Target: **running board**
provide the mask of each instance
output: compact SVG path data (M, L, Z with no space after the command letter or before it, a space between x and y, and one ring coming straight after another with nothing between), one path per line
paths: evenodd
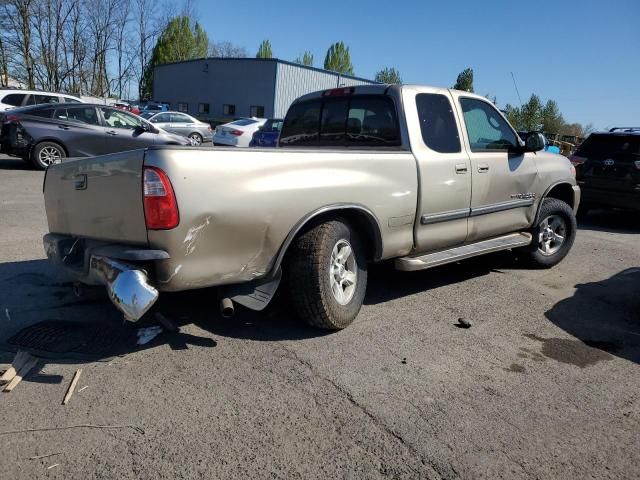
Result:
M528 233L523 232L521 233L515 233L471 244L461 246L442 251L419 256L397 258L395 264L396 269L404 271L413 271L426 269L450 263L485 254L513 248L526 246L532 243L532 236Z

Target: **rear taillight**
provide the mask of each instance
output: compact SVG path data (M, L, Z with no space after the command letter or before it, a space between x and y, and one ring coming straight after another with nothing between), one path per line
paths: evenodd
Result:
M179 223L179 212L174 192L171 184L165 172L158 168L154 167L145 167L143 175L143 188L144 210L147 228L151 230L165 230L175 228Z
M6 122L19 122L20 118L19 116L9 114L9 115L6 116L4 120Z
M241 136L244 132L239 130L235 130L235 129L228 132L232 135L237 136Z
M578 156L576 155L572 155L568 157L571 163L575 166L581 165L585 163L587 160L587 158Z

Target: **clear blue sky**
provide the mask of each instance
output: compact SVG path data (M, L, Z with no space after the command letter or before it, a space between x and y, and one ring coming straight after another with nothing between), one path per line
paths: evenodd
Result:
M262 39L271 40L275 57L291 61L307 49L314 53L316 66L322 66L328 45L336 41L344 41L349 47L356 75L371 78L383 67L396 67L400 72L404 83L452 86L459 72L468 66L474 69L476 93L495 96L501 109L507 103L519 105L510 72L514 73L522 99L526 101L533 92L544 100L555 99L567 122L593 123L598 129L614 125L640 125L640 0L580 1L576 0L536 1L501 0L493 1L406 0L402 1L354 0L308 2L291 0L216 2L194 0L195 14L213 41L227 40L246 48L254 56Z

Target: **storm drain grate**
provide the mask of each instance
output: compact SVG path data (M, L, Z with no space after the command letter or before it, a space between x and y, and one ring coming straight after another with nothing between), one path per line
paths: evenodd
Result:
M115 355L131 349L131 344L135 345L135 331L122 327L100 323L90 324L66 321L48 320L27 327L18 332L7 341L8 344L27 349L61 355L72 354L79 357L96 358Z

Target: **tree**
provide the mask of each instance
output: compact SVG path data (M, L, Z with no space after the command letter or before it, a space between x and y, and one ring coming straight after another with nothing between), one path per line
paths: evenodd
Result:
M235 45L228 41L221 41L219 42L210 42L209 47L209 56L217 58L244 58L248 57L248 53L245 47Z
M541 128L543 132L552 133L559 133L565 122L563 117L559 110L557 103L553 100L548 100L542 109L541 115L542 119L542 124Z
M376 73L375 77L375 81L386 84L402 84L400 73L394 68L384 68L384 69Z
M302 56L295 59L295 63L307 66L313 66L314 60L314 55L309 51L305 51Z
M153 50L149 64L145 69L144 88L141 93L141 97L147 99L152 96L153 80L153 69L158 65L174 62L206 57L208 46L208 36L197 21L192 29L190 18L187 16L180 16L172 19L161 34Z
M473 86L473 82L474 78L473 69L469 68L466 68L459 74L453 87L453 89L465 91L473 93L474 91Z
M354 74L349 52L349 48L342 42L336 42L330 46L326 54L324 64L324 68L327 70L350 75Z
M261 43L255 58L273 58L273 56L271 44L269 40L265 39Z
M542 103L540 99L536 94L532 94L528 102L521 107L521 126L524 131L538 131L542 129Z

